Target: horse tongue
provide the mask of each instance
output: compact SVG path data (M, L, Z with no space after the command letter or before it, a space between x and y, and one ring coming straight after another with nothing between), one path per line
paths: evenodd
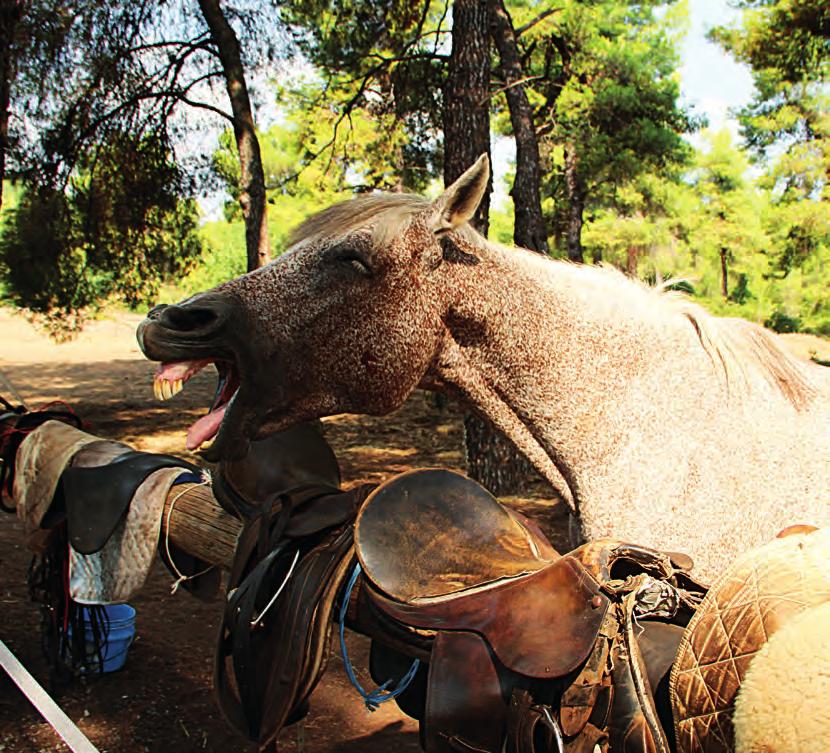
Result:
M200 448L201 444L209 440L218 433L224 415L227 408L227 403L209 413L201 418L192 425L188 431L186 442L186 449L190 451Z

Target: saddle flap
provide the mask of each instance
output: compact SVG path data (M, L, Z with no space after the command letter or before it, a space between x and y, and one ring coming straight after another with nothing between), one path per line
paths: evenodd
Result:
M537 571L550 562L550 547L542 547L528 529L479 484L455 472L436 469L427 469L403 473L379 486L368 498L358 516L355 529L356 551L363 570L374 585L393 599L404 602L450 596L470 588Z
M431 753L456 753L460 750L500 753L505 736L508 707L503 697L496 664L487 645L479 635L467 632L439 633L433 645L428 678L424 732L425 749Z
M608 598L600 592L599 586L576 560L566 556L532 574L458 596L452 599L426 603L404 603L393 601L367 584L368 597L384 613L405 625L432 630L461 630L474 632L484 637L497 657L507 668L526 676L542 679L559 677L576 669L590 654L609 604Z
M331 617L337 595L352 562L352 533L350 525L339 530L332 530L311 550L287 539L263 560L230 592L214 663L214 684L220 707L230 723L242 733L262 745L273 739L284 725L296 720L305 708L305 702L325 669L329 654ZM284 588L275 602L270 602L282 584Z
M199 468L180 458L166 455L131 451L125 453L106 465L95 467L69 467L61 474L60 485L65 500L69 539L74 549L81 554L91 554L100 550L125 515L136 490L152 472L164 468L184 468L199 472Z

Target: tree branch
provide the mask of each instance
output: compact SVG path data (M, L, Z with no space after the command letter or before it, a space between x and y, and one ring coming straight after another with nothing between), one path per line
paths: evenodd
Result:
M534 75L532 76L527 76L521 79L512 82L496 89L489 94L487 98L478 103L480 107L497 95L515 87L524 85L526 83L544 78L542 75Z
M515 30L515 35L517 38L551 15L558 12L562 12L563 8L551 8L544 11L530 21Z

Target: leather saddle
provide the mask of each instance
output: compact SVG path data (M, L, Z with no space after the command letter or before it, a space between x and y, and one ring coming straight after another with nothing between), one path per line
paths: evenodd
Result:
M101 550L127 512L136 490L152 472L164 468L186 468L196 473L201 472L199 468L178 457L128 450L106 465L91 467L69 466L63 471L55 498L41 523L41 528L52 528L66 520L69 540L75 550L82 554L92 554Z
M308 485L325 486L339 490L341 479L340 468L331 447L323 436L318 421L296 425L288 430L252 442L248 452L243 458L231 461L220 461L213 479L213 490L218 502L229 512L244 520L256 516L274 495L286 490Z
M501 663L507 668L525 676L543 679L561 676L574 669L588 656L608 606L608 599L600 593L599 586L574 559L560 557L538 531L533 531L518 513L506 509L479 484L448 470L429 469L405 473L379 487L365 502L355 524L356 553L372 591L372 600L385 614L406 625L433 630L468 630L484 638Z
M373 638L372 669L377 681L387 680L383 673L409 655L427 659L429 667L398 700L402 709L420 720L423 746L427 752L476 751L539 753L543 751L669 753L671 712L660 696L677 646L702 590L668 554L611 541L597 542L560 557L537 530L519 514L506 509L476 483L450 471L424 469L394 477L372 493L360 511L355 528L355 550L364 572L363 582L350 607L353 625Z
M328 665L333 606L352 559L352 524L360 505L374 486L363 486L346 492L339 490L340 472L333 452L315 424L306 424L252 443L250 453L240 461L220 464L214 477L214 493L223 506L244 521L228 582L228 596L214 662L214 684L219 705L228 721L241 733L262 746L273 739L284 725L299 721L308 711L308 697Z

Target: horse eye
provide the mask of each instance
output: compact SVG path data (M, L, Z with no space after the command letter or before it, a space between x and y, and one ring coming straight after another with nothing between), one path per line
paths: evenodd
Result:
M353 251L344 251L336 256L336 260L339 262L350 265L355 271L364 276L370 276L372 271L365 259L357 253Z

